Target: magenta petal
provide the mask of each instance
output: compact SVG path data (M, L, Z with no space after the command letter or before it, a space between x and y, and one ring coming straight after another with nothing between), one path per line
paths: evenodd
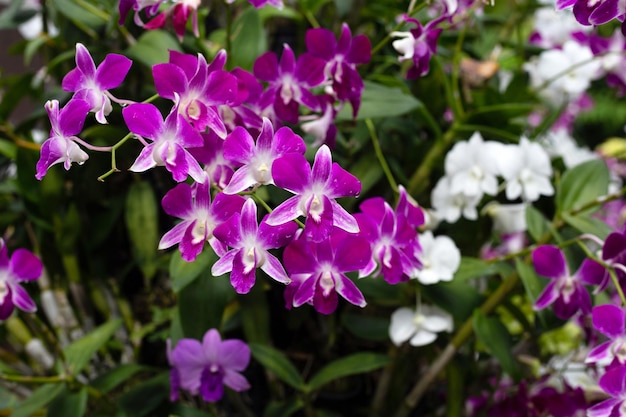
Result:
M158 249L161 250L169 248L175 245L180 243L183 237L186 230L190 223L189 221L184 221L176 225L170 230L164 234L160 241L158 245Z
M8 250L5 242L4 239L0 238L0 269L4 269L8 268L10 261L8 254Z
M257 217L257 208L256 204L252 198L247 199L242 208L240 220L241 222L241 234L244 236L252 236L256 237L258 228Z
M5 320L10 317L14 310L14 304L12 300L12 294L11 287L8 287L8 291L5 295L4 300L0 301L0 320Z
M225 159L238 165L244 165L250 162L255 153L256 150L253 138L245 128L238 126L225 138L223 145L223 154Z
M91 79L95 78L96 71L96 67L94 62L89 52L85 46L80 43L76 43L76 54L75 61L76 59L77 68L84 74L86 78Z
M323 83L326 78L324 71L326 65L326 61L304 52L298 59L297 65L295 69L295 78L300 81L302 85L309 88L317 86Z
M155 145L154 143L144 147L135 161L129 170L135 172L144 172L156 166L156 161L154 160L153 153Z
M298 226L295 222L289 222L276 226L271 226L266 223L266 216L259 225L257 234L258 240L263 242L263 247L267 249L277 249L285 246L294 239Z
M558 247L546 245L543 245L534 250L532 254L533 264L537 273L540 275L551 278L556 278L563 277L568 275L568 270L563 252Z
M271 226L276 226L284 224L295 219L304 214L300 207L300 196L293 196L282 203L272 211L269 215L266 220L267 224Z
M315 210L315 214L311 213L313 203L311 203L319 197L313 195L307 205L308 214L307 217L304 230L304 235L313 242L321 242L328 239L333 229L333 207L331 201L325 196L321 196L323 208L322 207L321 213L317 207Z
M321 184L323 184L327 182L331 174L332 160L330 149L327 145L322 145L317 152L315 156L314 162L311 171L311 182Z
M340 205L334 200L331 200L332 209L333 213L333 225L346 231L350 233L358 233L360 230L359 225L354 216L349 213Z
M187 218L191 216L193 212L192 199L192 190L191 186L185 183L177 185L172 189L166 193L162 200L162 207L166 213L172 216L180 218Z
M261 267L261 270L265 272L269 276L273 279L277 281L288 285L291 281L287 275L284 269L282 264L276 257L269 253L265 253L266 261Z
M554 302L559 296L559 292L555 284L555 280L548 283L548 284L535 302L534 307L535 309L540 310L545 308Z
M147 138L156 138L164 125L163 117L157 108L151 104L136 103L122 109L122 114L126 124L131 132Z
M342 239L334 249L335 253L334 258L335 271L344 272L355 271L365 267L371 258L371 251L369 243L364 239L354 236L348 235Z
M63 77L62 82L62 88L64 91L75 92L83 88L86 81L86 79L82 72L77 68L75 68L69 72Z
M253 72L256 77L260 80L265 81L272 81L276 79L278 75L278 58L274 52L267 52L257 58L253 66Z
M305 35L305 41L308 52L314 56L324 59L328 61L333 58L336 46L336 42L334 34L330 30L323 28L308 29Z
M210 73L206 82L204 93L206 101L209 105L217 105L235 102L238 88L238 85L236 77L225 71L219 70Z
M626 235L618 232L613 232L607 236L603 246L602 253L602 260L608 260L613 259L617 257L622 254L626 248Z
M282 127L277 130L274 136L272 147L275 151L277 155L283 155L288 153L292 153L304 154L306 150L306 146L302 138L294 133L289 127Z
M319 280L316 284L315 292L313 300L313 306L319 313L324 314L332 314L336 310L338 303L338 296L336 291L334 287L328 290L327 294L324 294L324 290L321 286Z
M345 299L352 304L361 307L365 307L366 303L364 296L354 283L348 278L342 274L335 275L336 283L336 291Z
M193 231L198 220L193 220L189 225L185 231L180 243L179 244L179 249L181 253L181 256L185 261L190 262L195 261L198 255L203 251L204 245L206 241L206 237L203 239L199 239L194 236Z
M613 398L610 398L595 405L587 409L586 413L586 417L620 417L619 408L621 400ZM615 409L618 411L614 414Z
M43 265L39 258L29 251L21 248L14 251L11 257L9 269L17 280L20 281L24 280L29 281L37 279L41 276L43 269Z
M605 304L593 308L592 315L592 322L594 327L599 331L608 337L615 338L625 333L626 322L624 313L621 308L611 304Z
M161 63L153 66L152 70L153 74L154 84L157 92L161 97L173 100L175 97L174 93L178 93L179 95L183 92L187 90L188 80L183 70L174 64L168 63Z
M304 280L300 285L296 291L293 297L293 306L298 307L313 300L315 293L315 289L316 279L311 276Z
M213 265L211 269L211 274L217 277L225 274L232 271L233 260L236 255L240 250L236 249L228 252L224 255L219 258Z
M129 70L132 64L132 61L123 55L115 54L108 54L98 67L95 78L100 88L104 90L107 90L115 88L121 85Z
M599 386L606 392L610 395L614 397L623 397L626 392L626 365L621 365L613 368L608 371L600 378L599 382Z
M589 18L589 22L593 25L601 25L615 18L620 15L619 2L616 0L605 0L598 3L594 11L590 14Z
M305 157L301 154L289 153L275 160L272 165L272 177L276 186L280 187L292 192L297 193L304 191L311 182L311 168Z
M285 249L283 255L283 263L289 274L311 273L316 271L317 267L317 261L313 255L312 257L312 244L309 243L303 240L296 240L289 244Z
M235 171L230 180L228 184L223 191L226 194L236 194L241 192L251 187L258 183L253 177L250 172L251 171L249 166L243 166Z
M356 35L352 40L351 48L347 58L347 61L354 64L365 64L371 60L371 43L368 37L364 35Z
M12 300L13 304L22 310L26 312L34 312L37 310L36 305L26 290L19 285L13 285L11 289L12 291Z
M599 361L609 359L613 356L611 350L612 345L612 341L607 341L595 347L590 351L585 360L586 363L595 363Z
M87 102L81 99L72 99L60 110L58 118L59 133L65 136L70 136L78 134L82 130L85 119L91 107Z
M341 167L335 162L332 167L331 180L328 185L327 189L329 197L354 197L358 196L361 190L361 182L353 175Z
M231 283L237 293L242 294L247 294L254 285L256 277L256 268L252 268L250 271L246 271L246 266L243 262L243 257L246 256L244 249L240 249L235 255L233 259L233 265L230 277Z

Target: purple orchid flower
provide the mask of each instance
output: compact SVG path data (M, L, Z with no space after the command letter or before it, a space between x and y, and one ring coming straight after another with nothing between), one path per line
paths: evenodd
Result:
M178 1L174 4L161 11L160 6L166 1L162 0L121 0L119 6L119 11L120 15L119 24L123 25L129 12L135 10L134 19L135 24L146 29L157 29L163 27L170 17L178 39L182 42L186 29L187 22L191 17L192 23L192 29L195 36L199 37L197 10L201 2L200 0L186 0ZM141 17L142 10L150 21L144 22Z
M73 161L82 164L88 159L88 154L81 149L75 142L75 140L81 141L76 136L83 128L84 122L90 108L90 104L84 100L78 99L73 99L68 102L63 109L59 110L59 103L56 99L48 101L45 106L50 120L51 126L50 136L42 145L40 153L40 158L36 166L36 177L39 181L44 177L51 166L59 163L63 163L66 170L69 170Z
M326 144L333 150L337 133L337 129L334 123L337 114L337 110L334 106L335 99L332 96L325 94L318 97L322 110L322 115L312 115L300 116L301 126L300 126L303 131L314 136L315 140L311 146L316 148L322 144Z
M611 359L622 365L626 364L626 319L624 311L620 308L611 304L607 304L594 307L592 311L592 321L593 327L601 333L611 339L597 346L590 351L586 359L586 363L595 363L602 360Z
M256 78L253 74L240 68L235 68L230 73L236 78L238 87L236 97L234 101L226 105L219 106L219 110L225 125L230 131L234 130L236 126L241 126L251 129L260 130L262 127L262 116L265 109L272 104L270 103L265 104L261 102L261 97L263 93L263 86Z
M595 26L604 24L614 19L624 22L626 15L626 2L623 0L601 0L597 1L579 0L568 0L564 1L557 1L557 9L561 9L573 5L573 12L576 19L580 24L589 26L591 25ZM626 33L624 24L622 24L622 33Z
M167 170L171 172L175 181L179 182L184 181L189 174L195 181L200 182L204 181L205 175L197 160L192 156L186 148L202 146L203 140L199 132L192 127L174 107L164 122L160 112L154 105L138 103L128 106L121 111L127 126L131 132L143 138L152 139L152 143L146 145L129 170L136 172L143 172L156 166L165 166Z
M193 339L185 338L181 339L172 350L168 352L168 359L171 366L171 401L178 400L178 393L181 388L193 395L200 394L206 402L215 402L221 399L224 393L224 385L236 391L243 391L250 388L248 381L241 373L249 364L251 353L247 344L237 339L222 340L219 332L215 329L210 329L204 336L202 342Z
M214 131L210 130L201 134L204 142L204 146L189 148L189 151L197 161L204 165L204 170L207 174L212 184L216 186L220 189L224 189L230 181L234 173L234 168L232 164L224 158L223 151L224 140L218 136Z
M323 28L310 29L306 33L306 39L307 51L312 55L326 61L325 72L332 81L332 88L338 100L343 101L347 100L351 103L353 111L353 118L357 115L360 105L362 92L364 87L362 79L356 70L356 65L368 63L371 58L371 44L367 36L363 35L352 36L349 26L345 22L342 26L342 32L337 42L331 30Z
M178 244L183 259L189 262L193 261L202 251L207 240L218 256L223 256L227 250L226 246L214 237L213 232L217 225L221 224L234 214L240 212L245 201L243 197L236 195L227 195L219 192L211 203L211 199L209 182L207 178L204 182L191 185L184 183L179 184L167 193L162 200L162 207L167 214L183 220L163 236L159 243L158 249L165 249Z
M267 223L274 226L286 223L303 215L307 217L304 232L305 236L317 243L329 237L334 225L350 233L357 233L359 229L356 219L334 200L339 197L355 197L360 193L361 185L358 179L337 164L332 162L330 149L324 144L316 153L312 169L303 155L295 153L289 153L275 160L272 166L272 175L276 186L296 194L282 203L268 216Z
M62 81L62 87L64 91L75 92L74 98L86 100L90 105L90 111L94 112L98 123L107 124L106 116L112 111L111 99L119 101L107 91L120 86L132 65L132 61L123 55L109 53L97 68L89 52L83 44L76 43L76 63L77 67L66 74Z
M402 54L399 58L400 63L408 59L412 59L413 65L409 69L406 75L407 79L414 79L426 75L429 71L430 62L432 55L436 53L437 41L442 29L435 27L448 17L445 15L428 22L425 27L416 19L405 15L403 19L407 22L414 23L417 27L407 32L392 32L390 36L401 38L392 42L393 47Z
M421 252L416 229L401 215L397 215L388 203L379 197L364 200L360 206L361 212L354 215L358 222L361 236L367 239L372 249L372 257L367 265L359 271L361 277L370 275L376 271L383 276L388 283L395 284L408 281L415 271L422 266L418 256Z
M120 0L118 10L120 14L119 25L124 25L128 13L132 10L135 12L133 19L135 24L140 27L144 27L145 25L140 16L141 11L145 11L146 17L151 18L156 15L159 11L161 4L167 0Z
M266 6L266 5L270 5L274 7L279 9L283 9L284 5L282 0L248 0L250 4L251 4L256 8L262 8Z
M552 280L548 284L535 302L535 309L543 309L554 303L554 311L557 317L565 320L570 318L580 309L585 315L591 311L591 299L583 284L598 285L603 281L605 270L599 263L590 259L585 259L576 273L571 276L563 252L557 246L543 245L535 249L532 254L533 264L537 273Z
M587 417L618 417L624 415L626 408L626 365L619 365L607 371L599 380L599 386L608 394L612 397L597 404L591 407L587 411Z
M602 249L602 259L610 266L614 268L623 288L626 280L626 230L623 231L616 231L609 234L605 240ZM609 276L607 272L601 288L603 288L608 284Z
M424 212L408 193L404 186L400 185L398 187L399 195L396 210L397 215L403 217L411 226L416 228L422 226L425 222L425 217Z
M321 85L325 81L324 68L326 64L323 60L306 53L301 55L296 62L294 52L286 43L279 63L277 56L274 52L268 52L258 57L253 66L253 73L259 80L269 82L268 88L263 95L262 101L266 100L273 103L273 109L278 119L294 124L298 122L298 105L301 104L314 111L320 111L318 99L310 92L311 88Z
M219 51L211 65L207 63L204 57L199 53L197 57L179 53L175 51L170 51L170 62L154 65L153 70L153 75L156 91L161 97L173 100L178 110L198 131L203 132L208 128L216 132L222 139L226 137L227 131L223 121L219 113L218 106L226 104L231 105L236 97L237 91L237 81L235 77L222 69L226 56L225 51Z
M27 250L21 248L14 251L11 257L9 257L7 247L3 239L0 238L0 320L6 320L12 313L16 306L20 309L27 312L36 312L36 306L34 302L20 283L36 280L41 276L43 270L43 266L41 262L34 254Z
M278 158L289 153L304 155L306 148L305 142L288 127L282 127L274 135L274 130L270 120L264 117L262 129L255 144L254 140L247 130L239 126L224 140L224 158L239 167L235 172L229 184L223 191L228 194L233 194L241 192L252 186L274 184L271 170L274 161Z
M330 314L335 311L338 304L338 294L351 303L361 307L365 306L366 302L362 294L355 284L344 273L362 269L369 261L371 257L371 251L369 243L363 238L346 233L340 229L336 229L327 239L317 243L303 236L291 242L284 250L283 259L285 267L293 281L287 288L286 299L288 308L297 307L310 302L316 310L323 314Z
M248 293L255 282L255 272L258 267L276 281L286 284L291 282L281 263L275 256L268 252L268 249L275 249L283 247L292 240L298 229L297 223L292 222L277 226L269 226L264 220L257 226L257 207L252 199L248 199L244 204L240 215L235 214L222 224L217 226L214 231L214 236L229 247L233 248L220 258L213 266L211 272L215 277L230 272L230 279L233 286L238 293L243 294Z

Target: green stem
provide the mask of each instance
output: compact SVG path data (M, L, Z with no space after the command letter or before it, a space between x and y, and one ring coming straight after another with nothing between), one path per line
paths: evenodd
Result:
M456 127L453 126L437 141L433 145L428 151L422 162L411 177L407 185L407 190L409 194L415 196L428 187L430 174L433 168L439 160L441 156L453 141L456 133Z
M389 42L392 38L390 33L399 31L405 25L404 21L395 26L381 41L373 47L371 51L371 55L373 56ZM417 6L407 12L407 15L410 16L416 13L420 10L429 4L425 2Z
M105 178L106 178L114 173L119 172L116 163L116 150L124 144L128 140L133 137L133 133L129 133L124 137L117 143L111 147L111 164L112 168L109 171L97 178L99 181L103 182Z
M69 381L68 377L59 375L55 376L29 376L8 374L4 374L0 373L0 380L23 383L34 383L38 384L57 383L61 383Z
M398 185L384 156L381 148L374 124L370 118L367 118L365 121L367 127L369 131L373 146L374 146L375 153L384 172L390 185L395 193L398 193Z

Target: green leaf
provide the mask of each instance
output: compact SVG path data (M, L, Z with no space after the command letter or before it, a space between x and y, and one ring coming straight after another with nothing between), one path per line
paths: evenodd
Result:
M365 87L362 96L361 105L356 120L384 118L399 116L409 112L424 104L413 96L405 93L399 88L395 88L389 87L369 81L364 81ZM338 114L336 120L352 120L352 106L346 105Z
M145 181L133 183L127 195L126 204L125 219L129 237L132 245L133 253L134 257L146 279L152 278L157 270L157 265L156 258L159 239L158 234L158 222L157 203L152 186Z
M142 417L149 414L163 402L168 398L170 390L169 376L169 372L164 372L161 374L148 380L124 393L117 402L118 407L129 417Z
M595 159L576 166L566 171L563 175L557 188L556 197L556 209L558 214L578 208L585 204L592 202L599 197L607 194L609 182L609 171L605 162L600 159Z
M520 368L518 363L512 355L512 351L513 343L511 337L506 328L497 318L485 316L479 309L476 309L473 315L473 326L477 338L485 347L490 353L498 359L504 371L514 378L519 378L520 374Z
M98 36L96 30L108 22L103 16L97 15L91 12L84 7L78 5L76 1L70 0L51 0L53 7L82 30L90 36L94 37Z
M126 50L126 55L132 59L138 60L146 66L151 68L153 65L169 61L169 50L174 50L182 53L180 45L172 35L165 31L157 30L146 31L140 36L137 42Z
M106 342L110 340L122 323L121 319L117 319L108 322L100 326L80 339L75 341L64 349L64 355L66 359L66 364L70 373L75 375L82 371L96 353Z
M179 292L179 300L178 307L182 329L185 337L201 340L208 329L221 327L222 319L224 310L227 304L234 299L235 295L234 289L227 278L223 277L213 277L210 273L210 269L206 269L199 277L189 284Z
M6 140L0 140L0 153L10 159L15 160L16 157L17 147L13 142Z
M518 258L516 258L515 265L526 292L531 304L534 304L537 299L547 284L547 280L540 278L536 273L533 267L525 263ZM535 311L535 316L538 317L542 327L549 328L549 323L554 322L554 315L549 308L541 311Z
M369 372L383 367L390 362L390 358L386 355L367 352L362 352L347 356L329 363L325 366L312 377L307 385L310 390L316 390L328 383L337 379L351 375Z
M233 25L231 42L232 46L229 55L229 65L234 67L238 66L247 70L251 70L256 59L258 57L267 50L267 46L266 37L259 13L257 9L249 7L237 18Z
M460 265L454 276L454 281L459 282L463 282L469 279L482 277L499 273L497 264L491 264L477 258L471 257L462 257Z
M562 217L564 221L582 233L588 233L594 235L603 240L613 231L607 224L599 219L593 218L586 215L580 215L574 216L567 213L562 213Z
M547 220L542 213L529 204L526 208L526 212L525 215L527 227L528 232L532 238L536 241L538 241L548 233L549 229Z
M107 393L139 372L149 369L150 368L136 364L122 364L99 376L90 383L92 387L103 393Z
M193 262L188 262L183 259L179 250L172 253L170 262L169 271L171 279L171 285L174 292L178 293L189 284L199 277L202 272L210 269L212 265L217 259L216 254L211 250L203 250Z
M268 370L276 375L281 380L297 390L302 391L305 387L304 382L300 374L293 364L289 361L285 355L279 351L269 346L251 343L250 346L252 356Z
M289 417L304 407L303 402L299 399L292 399L285 402L279 402L271 401L266 408L263 414L263 417Z
M384 174L381 166L376 156L373 152L369 152L358 159L350 168L350 173L357 177L361 182L361 195L365 195L373 186L377 184Z
M241 307L240 312L240 316L246 340L250 343L269 344L271 339L270 334L270 321L269 312L270 308L267 300L267 296L261 285L255 285L249 293L239 298L239 302Z
M349 332L358 337L366 340L379 341L389 340L388 331L390 323L389 318L385 317L365 316L361 314L345 313L341 315L341 323Z
M48 404L63 392L65 391L65 383L59 383L57 384L49 384L43 385L38 388L27 398L11 411L11 417L29 417L38 411L45 408L47 404Z
M86 388L82 387L79 391L73 392L67 390L62 394L56 397L50 404L48 408L48 415L51 416L76 417L82 417L85 413L87 406L88 393Z
M458 321L465 321L472 313L483 301L483 297L476 288L475 285L465 282L452 280L452 282L441 282L436 285L423 286L422 291L427 298L451 314Z

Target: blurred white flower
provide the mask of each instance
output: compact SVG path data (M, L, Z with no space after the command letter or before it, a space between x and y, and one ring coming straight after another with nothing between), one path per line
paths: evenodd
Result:
M441 281L451 281L461 262L461 254L454 242L450 237L443 235L434 237L432 232L428 231L419 235L419 241L423 251L419 257L422 264L422 269L416 270L414 278L423 284L434 284Z
M405 307L399 309L394 312L391 317L391 324L389 330L389 334L393 343L398 346L408 340L412 346L423 346L432 343L437 337L437 333L444 331L452 332L453 328L453 321L451 316L446 312L435 306L421 306L417 312L411 308Z
M431 198L434 213L437 218L445 220L450 223L456 222L462 216L470 220L476 220L478 216L477 206L483 194L469 197L461 192L455 194L451 192L450 177L444 176L438 182L432 191Z
M562 158L566 168L571 168L582 163L590 160L599 158L599 155L585 147L580 147L566 129L562 129L552 130L548 132L538 140L544 147L550 156L554 158L558 157Z

